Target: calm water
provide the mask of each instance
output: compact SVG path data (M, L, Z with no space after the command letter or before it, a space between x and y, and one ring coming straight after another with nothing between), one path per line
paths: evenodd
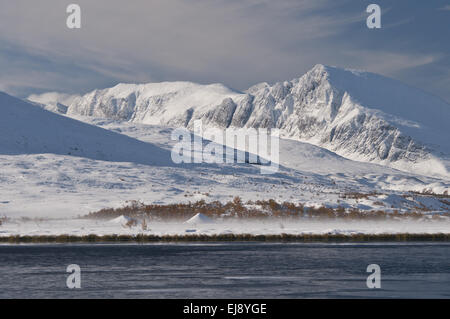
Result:
M232 243L228 244L163 244L133 245L0 245L0 298L108 298L112 297L131 298L308 298L351 297L403 297L450 298L450 243L363 244L292 244ZM81 289L67 289L66 284L66 267L70 264L78 264L81 268ZM366 269L368 264L378 264L381 268L381 289L368 289L366 285Z

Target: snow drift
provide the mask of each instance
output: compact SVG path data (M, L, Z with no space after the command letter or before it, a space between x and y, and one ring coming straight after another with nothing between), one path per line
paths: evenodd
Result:
M213 220L207 216L200 213L197 213L197 214L185 222L187 224L208 224L213 223Z
M139 224L139 221L133 218L126 216L122 215L120 216L115 218L109 221L110 224L117 224L122 226L133 225L133 224L135 225Z

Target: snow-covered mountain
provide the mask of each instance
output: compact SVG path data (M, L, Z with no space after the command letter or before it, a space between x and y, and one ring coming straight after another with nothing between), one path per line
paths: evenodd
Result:
M406 173L376 164L357 162L343 158L318 146L290 139L280 139L280 167L277 173L269 175L260 174L260 166L247 163L195 164L175 165L170 158L171 151L177 142L171 139L172 130L166 126L147 125L138 123L77 115L72 118L53 113L14 97L0 92L0 215L15 216L74 216L107 207L117 207L129 200L139 200L150 203L176 203L200 200L226 202L239 195L244 200L272 199L302 203L308 206L322 206L354 208L363 210L410 211L425 210L439 213L448 211L449 202L431 194L420 195L405 192L411 191L444 194L449 192L449 179L422 176L414 173ZM195 147L193 157L198 158L204 154ZM353 193L367 194L362 198L345 196ZM210 90L217 90L219 86L212 86Z
M126 136L47 111L19 99L0 92L0 155L37 154L49 153L63 155L68 155L100 160L119 162L129 162L145 164L171 166L170 152L162 149L152 144L143 142Z
M254 86L244 92L237 92L219 84L203 85L187 82L170 82L143 84L120 84L111 88L93 91L83 96L74 98L67 111L68 115L83 115L125 120L137 123L192 127L194 120L201 119L204 125L223 127L255 127L280 128L282 136L318 145L350 159L377 163L429 175L449 176L450 164L450 105L438 98L389 78L375 74L320 65L316 66L300 78L271 85L263 83Z

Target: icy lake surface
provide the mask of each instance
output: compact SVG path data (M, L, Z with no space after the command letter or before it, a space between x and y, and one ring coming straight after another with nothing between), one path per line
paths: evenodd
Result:
M196 244L96 245L0 245L0 298L210 298L343 298L347 297L388 298L450 298L450 243L379 243L349 244L320 244L214 243ZM67 289L66 284L66 267L70 264L78 264L81 268L81 289ZM381 268L381 289L368 289L366 285L367 276L366 269L369 264L378 264Z

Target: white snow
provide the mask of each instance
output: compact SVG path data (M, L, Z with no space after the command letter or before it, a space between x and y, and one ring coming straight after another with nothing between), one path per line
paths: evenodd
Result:
M210 218L200 213L197 213L197 214L185 222L187 224L195 224L193 225L202 224L208 224L213 223L213 220Z
M135 219L127 216L122 215L109 221L109 223L116 224L124 226L130 223L130 222L133 223L137 224L139 222Z
M34 106L21 100L0 92L0 154L6 155L33 154L42 154L46 153L77 156L85 158L118 162L131 162L165 166L170 165L170 153L153 145L119 134L66 117L61 116Z
M191 108L199 110L207 110L215 106L227 97L233 97L238 98L244 94L232 90L220 84L203 85L190 82L163 82L159 83L137 84L119 84L112 88L101 90L96 90L81 97L74 99L68 110L68 114L73 115L86 115L111 118L133 119L133 121L148 124L157 124L170 122L179 115L184 113Z
M325 66L321 66L328 74L330 83L336 88L347 92L355 102L370 110L375 114L393 123L403 132L408 135L416 138L423 142L444 147L446 151L450 150L448 136L450 136L450 105L443 100L437 97L392 79L372 73L360 71L342 69L334 67Z
M259 221L245 220L218 220L213 223L205 223L193 225L188 225L184 222L169 222L153 221L148 223L147 229L142 229L141 225L126 227L121 223L106 222L102 220L80 219L48 219L12 220L4 223L0 228L0 237L5 237L13 235L29 236L48 235L68 235L83 236L92 234L103 235L135 235L139 234L160 236L167 235L188 235L193 234L197 235L240 234L265 235L288 234L296 235L309 234L341 234L345 235L362 234L394 234L398 233L425 234L449 233L450 221L447 217L440 220L429 218L424 218L419 220L412 220L360 221L355 220L349 221L328 219L272 220Z
M218 84L202 85L186 82L146 84L142 85L125 84L73 98L67 115L52 113L35 104L0 93L0 216L7 216L9 220L0 226L0 235L23 234L102 234L143 232L137 220L136 227L124 227L130 220L128 215L106 222L73 218L104 208L119 207L131 200L157 204L177 203L202 200L227 202L240 195L242 202L272 199L314 206L356 208L367 211L380 209L388 212L423 211L433 214L450 211L449 200L437 196L413 194L408 191L442 193L450 191L450 181L446 171L448 137L447 104L426 94L375 75L321 66L317 66L303 78L273 85L263 84L255 86L246 93L237 92ZM259 165L243 164L190 164L176 165L171 161L170 152L175 142L171 140L171 126L189 126L190 118L203 118L208 125L227 126L258 126L268 119L284 130L285 135L280 141L280 170L272 175L261 175ZM185 223L152 223L147 231L152 234L213 233L241 232L258 234L283 233L420 232L449 232L448 219L439 223L426 219L419 222L353 223L310 221L275 223L211 220L203 215L197 215ZM48 105L72 98L49 94L30 98ZM425 141L432 150L415 148L416 142L401 134L409 134L419 141ZM333 128L340 137L337 142L324 139ZM384 161L375 159L374 152L390 154ZM371 194L362 198L344 197L346 193ZM358 127L361 114L368 120ZM385 131L386 123L395 125L394 129ZM381 87L372 92L367 83ZM335 102L338 94L343 100L338 106ZM358 154L359 149L364 149L367 154ZM366 98L370 93L381 96ZM397 147L399 156L394 160ZM197 158L203 155L195 152Z
M355 162L313 145L292 140L280 140L280 170L277 174L265 176L260 174L259 166L244 164L227 164L171 165L170 151L175 142L170 139L171 128L87 117L76 117L88 123L83 123L48 112L34 106L25 106L18 101L17 108L1 107L4 116L0 118L2 136L10 136L9 140L0 138L0 215L38 217L68 217L81 215L104 208L121 206L130 200L139 200L145 203L172 203L202 200L227 202L239 195L244 201L251 200L275 199L280 202L286 201L314 206L320 205L354 207L366 210L374 209L393 210L413 210L423 203L432 212L448 211L448 206L436 198L416 195L407 200L391 202L389 195L401 196L404 192L429 190L441 194L450 189L450 184L448 180L401 172L375 164ZM340 198L346 192L381 193L366 201ZM70 145L77 141L82 145L91 145L93 151L69 155ZM11 143L11 139L19 134L35 141L37 145L26 147L18 143ZM28 125L14 126L14 118L19 118L21 123L32 123ZM111 156L99 158L96 149ZM56 135L65 136L64 140L55 138ZM30 107L37 111L24 112ZM374 202L382 202L384 206L375 205ZM55 134L49 126L60 134ZM75 131L74 138L69 134Z
M275 127L281 129L282 136L314 144L323 147L349 159L386 165L405 171L449 178L450 160L450 105L436 97L391 79L367 72L347 70L317 64L313 69L299 78L270 85L263 83L254 86L245 92L236 92L220 84L202 85L189 82L171 82L140 84L120 84L112 88L94 91L74 100L69 107L68 115L84 115L126 120L137 123L192 127L194 120L201 119L205 125L224 127Z

